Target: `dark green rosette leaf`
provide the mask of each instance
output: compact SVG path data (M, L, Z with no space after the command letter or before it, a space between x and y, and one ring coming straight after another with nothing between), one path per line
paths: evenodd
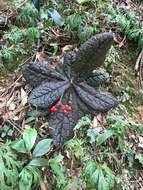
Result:
M39 85L44 81L46 82L47 81L60 81L65 80L65 77L58 72L54 69L52 68L50 64L46 63L42 63L32 62L30 64L26 64L23 68L23 75L27 82L28 83L33 87L35 87Z
M116 107L117 105L117 101L110 93L106 92L101 92L96 90L88 85L84 84L84 85L82 84L80 85L74 85L77 93L80 98L84 103L85 104L93 110L95 111L93 112L100 113L106 112L108 111L112 108Z
M76 58L75 67L75 71L79 73L79 75L83 77L83 76L86 77L90 76L92 72L95 68L100 67L104 63L106 56L107 53L113 42L113 34L110 32L106 32L104 33L98 34L94 36L88 40L83 44L81 46Z
M56 112L57 113L52 113L50 117L49 123L50 129L49 127L49 132L54 141L54 145L57 147L61 147L65 141L70 139L72 138L74 134L73 130L79 118L78 113L75 109L67 114L65 114L60 111Z
M67 81L63 81L61 82L49 82L43 83L39 86L35 88L34 88L29 97L30 104L31 102L33 106L41 108L47 108L51 106L58 101L64 92L69 86L69 83Z
M97 115L99 113L95 112L95 110L91 108L91 106L86 104L77 93L77 101L76 99L78 107L80 111L84 114L83 117L86 113L87 114Z
M74 51L70 51L66 53L64 57L63 69L62 67L62 69L67 77L70 78L74 76L74 64L76 60L76 53Z

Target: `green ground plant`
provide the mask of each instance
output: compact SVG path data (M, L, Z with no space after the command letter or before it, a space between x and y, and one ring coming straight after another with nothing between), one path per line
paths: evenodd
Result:
M22 167L22 163L17 159L17 155L12 151L10 147L6 144L1 143L0 146L0 164L1 162L0 171L0 188L6 190L15 189L16 185L17 185L18 177L20 171Z
M122 12L119 10L114 9L113 6L108 6L107 11L107 19L109 23L113 23L118 25L122 28L121 29L127 36L130 40L134 40L138 45L138 46L142 47L143 45L143 29L142 22L141 22L137 19L139 15L138 15L133 11L126 11Z
M40 37L40 31L37 27L38 16L38 12L36 8L31 4L30 3L26 3L25 5L18 9L19 13L19 14L15 16L15 21L12 23L7 23L10 25L9 30L3 33L2 38L6 43L0 47L0 59L3 63L4 61L4 66L10 70L14 70L22 61L33 54L35 50L37 45L37 41ZM13 12L18 6L17 4L13 7Z

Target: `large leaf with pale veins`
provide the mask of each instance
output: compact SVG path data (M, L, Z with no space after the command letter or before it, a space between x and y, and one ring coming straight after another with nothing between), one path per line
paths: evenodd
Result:
M110 32L106 32L104 33L98 34L94 36L88 40L82 45L81 46L76 58L75 67L75 71L79 73L80 75L81 76L88 77L94 69L100 66L104 63L106 56L107 52L111 46L113 42L113 34Z
M52 113L50 117L49 124L49 132L54 141L54 145L57 147L61 147L65 141L70 139L72 138L74 134L73 129L75 126L79 118L78 113L76 110L72 110L74 111L67 113L69 114L65 114L59 111L55 113Z
M75 87L76 92L80 98L87 106L88 107L95 111L93 112L99 113L106 112L110 110L112 108L116 107L118 103L117 104L117 100L110 94L111 93L98 91L88 85L84 84L85 85L80 84L82 85L74 85Z
M47 63L43 63L31 62L30 64L26 64L23 68L23 75L26 80L31 86L35 87L39 85L44 81L54 81L59 80L57 81L65 80L65 77L59 73L54 69Z
M33 89L29 97L29 100L31 104L35 106L41 108L47 108L51 106L56 102L57 102L58 98L59 100L60 98L64 92L69 86L69 85L68 81L55 82L51 81L53 82L49 82L43 83L39 86Z

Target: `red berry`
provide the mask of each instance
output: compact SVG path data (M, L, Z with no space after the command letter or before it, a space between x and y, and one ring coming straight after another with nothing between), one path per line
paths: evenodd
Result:
M62 113L67 114L68 112L66 109L65 105L62 105L61 110Z
M69 105L65 104L67 105L64 105L65 109L68 109Z
M65 109L66 110L64 105L62 105L61 109L62 113Z
M57 113L57 109L56 106L54 106L51 108L51 112L55 113L56 111Z
M66 115L67 113L68 115L68 111L66 110L61 111Z
M67 104L66 105L62 105L61 110L61 112L66 113L66 114L71 111L72 111L72 107Z
M70 106L68 106L67 110L70 111L72 111L72 107Z
M64 108L68 111L72 111L72 107L66 104L65 106L64 104Z

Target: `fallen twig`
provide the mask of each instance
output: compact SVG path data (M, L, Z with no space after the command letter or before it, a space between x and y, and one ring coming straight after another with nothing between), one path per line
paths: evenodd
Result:
M9 98L13 92L15 88L15 84L22 78L22 75L21 75L13 82L15 83L13 83L8 87L7 88L5 92L1 94L0 94L2 97L7 95L8 94L9 94ZM9 92L10 90L10 94Z
M139 55L136 62L134 70L136 71L134 72L138 72L139 70L140 65L139 67L141 61L143 57L143 50L142 50Z
M12 128L15 128L21 135L23 130L22 128L18 128L20 127L16 125L13 121L9 120L7 120L8 123L14 127Z
M138 78L139 76L139 83L142 87L142 68L143 54L143 50L142 50L139 55L135 64L134 71L135 69L135 74Z

